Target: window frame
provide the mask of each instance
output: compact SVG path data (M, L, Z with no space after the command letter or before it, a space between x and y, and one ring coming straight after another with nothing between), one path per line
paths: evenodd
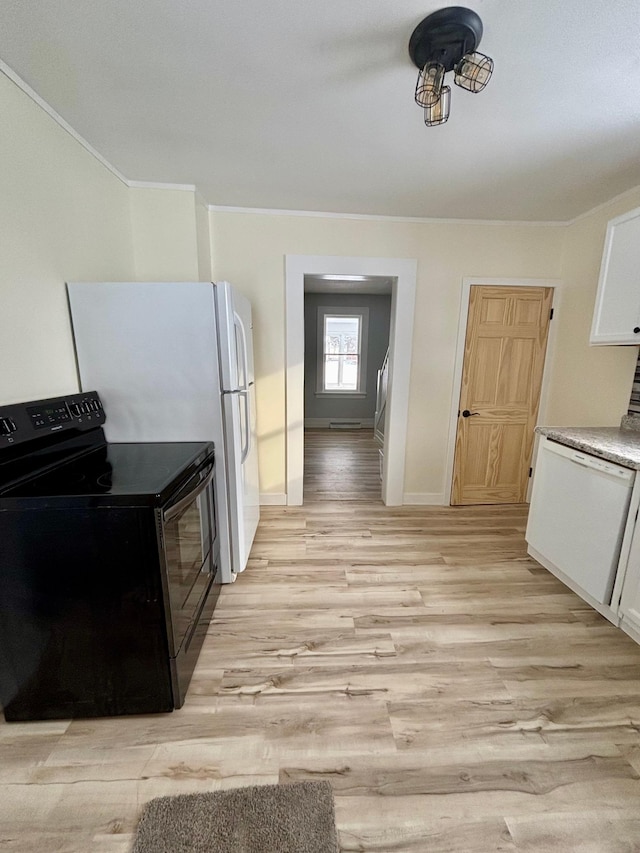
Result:
M317 306L317 343L316 352L317 372L315 396L319 397L362 398L367 397L366 386L366 379L369 315L369 307L353 307ZM324 337L325 320L326 316L347 317L358 317L360 321L360 345L357 389L340 389L324 390L324 366L325 362Z

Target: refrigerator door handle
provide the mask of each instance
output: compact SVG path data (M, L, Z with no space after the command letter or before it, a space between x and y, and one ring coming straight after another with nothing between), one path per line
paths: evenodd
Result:
M251 433L250 416L249 393L248 389L240 392L243 400L245 415L245 435L243 438L243 444L240 464L243 465L251 450Z
M248 360L247 349L246 332L240 316L234 311L234 323L240 334L241 341L242 363L241 367L243 379L243 384L239 386L239 390L244 391L248 388Z

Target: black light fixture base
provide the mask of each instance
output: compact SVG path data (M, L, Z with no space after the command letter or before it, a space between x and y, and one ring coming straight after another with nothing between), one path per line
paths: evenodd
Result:
M409 43L409 53L413 62L419 69L423 69L427 62L437 62L444 66L446 72L453 70L465 54L475 51L481 40L483 31L482 22L476 12L464 7L453 6L439 10L426 17L414 30Z

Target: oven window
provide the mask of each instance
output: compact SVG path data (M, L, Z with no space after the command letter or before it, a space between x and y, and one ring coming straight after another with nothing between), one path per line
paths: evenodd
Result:
M215 526L212 485L164 524L165 555L173 631L174 653L178 651L198 609L199 604L211 581L211 574L215 569L212 564L212 548Z

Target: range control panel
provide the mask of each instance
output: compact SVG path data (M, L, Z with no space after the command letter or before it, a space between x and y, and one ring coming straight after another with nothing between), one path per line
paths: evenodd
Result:
M105 421L105 413L97 391L91 391L72 395L9 405L0 407L0 449L49 434L69 430L86 430L102 425Z

